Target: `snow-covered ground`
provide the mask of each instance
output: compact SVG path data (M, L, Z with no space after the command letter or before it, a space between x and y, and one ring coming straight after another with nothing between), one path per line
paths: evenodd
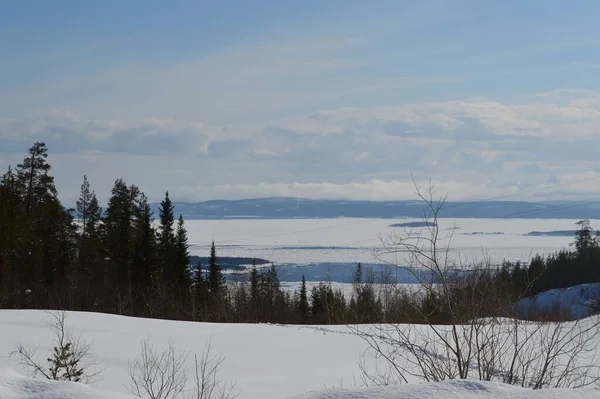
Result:
M554 311L565 312L569 312L572 317L577 318L584 318L592 314L594 307L598 305L597 301L600 297L600 283L589 283L566 288L554 289L543 292L535 296L523 299L515 303L515 308L522 314L526 314L532 311L546 311L550 312Z
M530 390L495 383L466 380L455 380L438 383L414 384L410 385L368 388L336 389L327 389L296 396L289 399L400 399L437 399L441 398L452 399L509 399L513 398L526 399L594 399L600 395L600 390L591 388L585 389L570 390L566 389ZM24 376L9 369L0 369L0 398L5 399L132 399L136 396L101 390L80 384L67 382L59 382L35 379ZM272 395L268 398L279 398Z
M503 384L489 382L465 380L454 380L437 383L430 383L374 388L325 390L296 397L295 399L423 399L508 399L516 398L521 399L585 399L598 398L600 394L600 389L579 389L575 390L563 389L530 390Z
M268 325L193 323L146 319L80 312L69 312L66 322L68 328L83 335L84 340L93 342L93 349L102 363L102 380L98 382L97 387L106 390L127 393L125 385L129 383L128 370L128 360L140 357L140 340L148 338L158 346L164 346L171 337L177 349L200 354L211 336L215 353L222 353L225 358L222 368L222 377L228 381L235 382L241 398L283 398L329 387L352 385L359 372L358 365L359 356L365 345L361 339L348 333L345 327L332 328L332 332L310 328ZM28 374L16 361L8 356L21 343L28 345L39 345L39 355L42 360L50 353L52 335L45 323L50 320L50 315L42 311L25 311L0 310L0 368L11 368L22 374Z
M452 399L509 399L513 398L526 399L594 399L600 396L600 389L580 389L576 390L554 389L533 391L516 387L487 382L464 380L455 380L438 383L418 384L377 388L323 390L296 396L291 399L392 399L437 399L441 398ZM5 399L133 399L134 396L105 391L74 383L47 381L30 378L17 373L9 369L0 369L0 398ZM271 395L267 398L278 398L278 396Z
M69 382L58 382L31 378L18 373L11 369L0 369L0 398L5 399L134 399L134 396L113 392L105 391L81 384Z
M140 343L145 337L158 346L164 346L171 338L178 350L200 354L208 340L212 338L213 350L225 357L221 372L223 380L235 383L241 399L304 397L309 398L368 398L387 397L410 398L446 397L482 399L515 397L526 398L570 398L559 391L545 391L539 394L493 384L469 383L452 383L367 390L354 388L361 385L359 359L366 348L366 342L349 333L347 326L329 326L325 327L199 323L144 319L80 312L69 312L66 320L67 328L76 333L81 333L83 340L93 343L93 348L102 364L102 379L95 385L97 389L127 394L128 374L128 362L140 355ZM39 356L42 360L51 352L52 336L46 324L52 317L44 311L0 310L0 370L0 399L50 398L101 399L127 397L92 391L84 387L25 379L6 369L11 369L22 375L28 375L28 371L22 368L15 359L8 356L19 344L39 345ZM577 398L598 397L599 391L577 391ZM319 391L335 387L352 388L352 392L344 391ZM595 337L598 342L600 348L600 337ZM43 394L46 389L53 393Z

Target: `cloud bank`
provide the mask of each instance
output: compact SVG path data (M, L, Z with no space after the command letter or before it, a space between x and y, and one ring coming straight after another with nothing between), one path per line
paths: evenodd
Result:
M36 114L25 117L0 120L0 167L18 163L24 156L24 152L33 141L45 141L49 147L59 189L68 203L75 200L82 174L87 173L102 198L106 197L114 179L121 177L140 186L155 201L169 188L176 199L193 201L220 198L240 198L276 196L347 199L389 200L414 198L410 174L423 181L431 178L440 194L447 194L451 200L482 199L506 195L514 199L596 198L600 185L600 163L595 146L600 136L600 95L591 91L563 90L532 96L531 101L513 104L499 101L470 99L391 106L330 109L260 124L219 125L155 118L120 120L91 119L67 110Z

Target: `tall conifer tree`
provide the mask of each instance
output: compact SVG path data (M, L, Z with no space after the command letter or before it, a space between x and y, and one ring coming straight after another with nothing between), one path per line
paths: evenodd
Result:
M158 241L161 272L163 277L166 282L173 284L177 278L177 274L174 267L175 257L175 245L174 222L174 206L170 200L168 190L165 194L165 198L161 201L159 209L159 243Z
M212 293L222 293L224 290L224 279L222 273L221 266L219 265L216 253L216 249L214 240L211 245L210 255L209 262L209 276L208 278L209 288Z

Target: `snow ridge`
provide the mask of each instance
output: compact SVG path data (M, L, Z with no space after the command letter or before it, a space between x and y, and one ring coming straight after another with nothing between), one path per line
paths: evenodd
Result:
M98 390L86 385L72 382L52 381L32 378L23 376L11 369L0 369L0 398L5 399L133 399L133 396Z
M532 390L499 383L468 380L453 380L434 383L412 384L397 386L379 387L355 389L336 389L310 393L290 399L405 399L510 399L514 398L525 399L596 399L600 397L600 389L596 388Z

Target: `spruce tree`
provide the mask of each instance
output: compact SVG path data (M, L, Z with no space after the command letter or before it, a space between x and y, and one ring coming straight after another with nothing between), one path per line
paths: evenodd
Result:
M22 236L24 229L21 208L21 199L18 194L16 182L16 177L11 167L9 167L7 172L2 177L0 181L0 303L4 303L9 308L13 303L13 287L18 279L18 269L16 260L17 254L22 253L19 249L23 242Z
M305 324L308 320L309 314L309 307L307 290L305 277L306 276L302 275L302 279L299 296L298 303L298 310L300 317L300 321Z
M214 240L211 245L210 255L209 262L209 271L208 282L209 288L211 293L224 293L224 287L225 289L223 274L222 276L221 266L219 265L216 253L216 249Z
M256 261L257 260L253 259L252 266L250 272L249 278L250 288L250 299L253 305L256 305L259 298L260 290L260 281L256 265Z
M280 281L278 276L277 269L274 263L272 263L269 269L265 275L265 280L268 285L270 290L272 291L279 290L280 286Z
M168 190L165 194L165 198L161 201L159 209L159 242L158 242L160 254L161 270L164 280L169 283L173 284L177 279L177 274L174 267L175 257L175 245L174 222L174 206L170 200Z
M145 288L149 287L156 272L156 234L152 222L152 211L145 195L141 193L137 206L136 212L135 237L135 249L133 262L132 281L135 284Z
M176 277L175 284L186 292L188 291L190 284L189 270L190 260L189 246L187 232L182 214L180 215L178 220L176 232L176 241L175 246L176 250L175 263L175 267Z
M205 278L201 263L199 261L194 270L193 291L194 295L195 315L195 320L202 320L202 318L208 298L208 284Z

